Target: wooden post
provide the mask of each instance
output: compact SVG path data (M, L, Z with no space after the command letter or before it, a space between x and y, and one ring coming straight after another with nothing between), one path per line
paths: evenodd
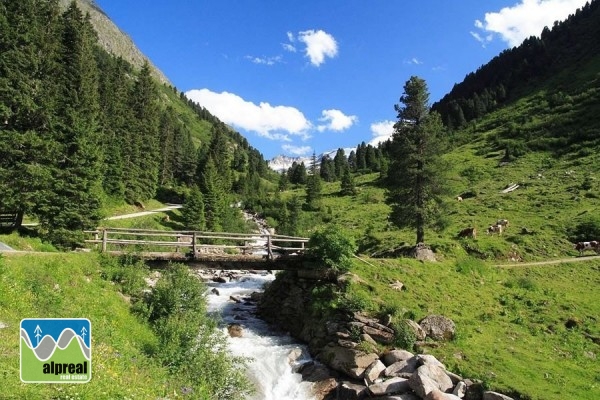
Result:
M195 260L197 256L197 239L196 235L197 235L196 231L193 232L192 241L192 248L193 254L192 259Z
M107 249L107 235L108 237L107 230L105 229L103 229L102 247L102 252L105 252Z
M271 234L267 235L267 259L269 260L273 260L273 255L271 245Z

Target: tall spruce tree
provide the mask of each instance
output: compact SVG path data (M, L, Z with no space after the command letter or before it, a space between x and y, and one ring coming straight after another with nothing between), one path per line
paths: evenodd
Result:
M204 199L204 210L207 229L211 231L222 231L223 225L222 219L224 215L227 204L226 192L221 177L218 173L215 161L209 157L202 173L201 188Z
M341 195L356 195L356 187L354 179L350 171L349 167L346 166L343 171L342 175L341 184Z
M335 169L335 175L337 178L341 178L344 174L344 170L347 168L348 164L345 154L345 152L343 148L339 148L337 151L335 156L333 160Z
M130 202L150 199L155 195L158 181L160 158L159 131L159 122L158 91L152 77L149 63L145 62L138 75L130 96L130 104L133 114L130 123L126 145L127 152L124 158L126 200Z
M390 150L390 165L386 179L387 193L387 201L392 208L391 221L399 227L411 227L416 229L416 241L421 244L425 239L425 227L434 222L444 188L444 167L441 159L444 149L444 129L439 114L429 111L429 96L426 81L413 75L404 85L404 92L400 99L400 104L395 104L398 119L394 126L394 132Z
M320 207L320 202L322 195L322 183L319 171L317 167L317 161L316 154L313 152L311 163L311 174L308 176L306 186L306 205L309 210L318 210Z
M99 84L100 103L102 111L100 116L101 144L103 155L103 187L106 194L120 200L125 197L125 155L129 150L126 144L129 121L133 119L131 115L131 109L128 104L128 98L131 87L131 81L129 77L131 66L121 58L112 57L101 50L97 52L98 64L102 71Z
M84 17L73 1L63 15L62 46L60 59L62 68L59 80L62 92L57 102L57 109L60 121L55 132L55 160L51 165L52 175L49 194L36 205L42 231L46 233L51 241L63 247L73 247L80 243L82 230L95 227L100 218L101 180L100 168L101 154L99 150L99 123L98 72L94 54L97 38L88 16Z
M200 231L205 230L206 224L203 195L196 185L191 190L188 196L186 196L181 212L183 222L186 229L190 229Z

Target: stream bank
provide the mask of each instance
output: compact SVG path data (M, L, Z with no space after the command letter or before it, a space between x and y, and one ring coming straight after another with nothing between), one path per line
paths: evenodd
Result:
M260 317L271 324L289 332L291 336L307 344L310 354L315 360L311 367L300 371L304 380L313 382L314 395L318 399L360 400L367 397L391 400L513 400L508 395L485 390L481 381L464 378L448 370L445 365L427 352L428 348L437 346L441 341L453 339L455 332L454 322L442 315L429 315L418 322L407 320L402 321L407 330L414 334L415 345L411 346L415 353L395 347L399 342L395 330L398 325L367 316L360 312L338 311L332 314L325 312L326 304L350 282L360 278L350 274L335 276L319 276L318 272L306 273L287 271L277 275L277 279L269 284L259 302L258 309Z

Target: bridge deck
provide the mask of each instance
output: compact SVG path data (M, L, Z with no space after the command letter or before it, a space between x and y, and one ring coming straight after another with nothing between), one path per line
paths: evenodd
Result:
M277 255L270 259L265 256L255 255L249 255L203 254L192 257L183 253L173 252L139 252L133 253L125 251L106 251L105 253L117 256L128 255L133 255L147 261L158 264L172 262L183 263L191 267L196 268L231 270L238 270L242 269L255 270L271 270L275 269L280 270L297 269L302 268L305 257L301 256Z
M167 231L111 228L85 232L93 235L93 239L86 240L87 244L92 244L103 253L118 255L134 255L146 260L183 262L187 264L207 268L268 270L275 269L301 269L308 239L282 235L198 232L192 231ZM277 268L274 268L273 262L277 262Z

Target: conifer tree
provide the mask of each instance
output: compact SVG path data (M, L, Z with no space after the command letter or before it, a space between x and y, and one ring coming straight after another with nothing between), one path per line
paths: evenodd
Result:
M203 197L201 192L197 186L193 186L189 194L185 199L181 212L184 225L187 229L201 231L206 228L205 210Z
M328 155L324 155L321 160L319 172L320 176L324 181L328 182L332 182L336 180L335 167L333 161Z
M101 142L103 157L103 186L105 193L117 199L123 199L125 195L125 159L129 151L127 143L129 121L132 119L128 99L131 84L129 78L130 66L122 58L112 57L98 50L97 57L99 66L103 72L100 76L99 88L100 102L102 112L100 116Z
M58 112L61 118L55 133L55 161L51 164L52 177L50 183L50 190L43 200L38 202L37 209L41 228L55 244L65 247L72 247L78 244L82 230L95 227L100 218L101 194L101 177L100 170L101 154L99 148L99 119L98 72L94 54L97 39L88 16L84 18L74 1L64 13L62 19L63 23L61 59L62 70L60 82L62 91L58 104Z
M130 202L152 198L155 194L158 181L160 159L158 107L157 101L158 97L157 90L152 77L149 64L145 62L135 81L130 97L130 104L133 115L129 123L128 136L126 142L127 155L124 160L125 174L126 199Z
M404 92L400 99L401 104L395 104L398 119L394 127L395 131L391 145L390 164L387 177L387 200L392 209L391 221L399 227L411 227L416 229L416 243L424 242L425 227L433 222L436 216L437 206L444 191L445 171L441 158L444 147L443 127L439 114L430 111L428 102L429 96L426 83L423 79L413 76L404 84Z
M333 160L335 169L335 177L340 178L344 175L344 171L348 165L347 158L346 160L345 152L343 148L339 148L337 151L335 156Z
M219 175L213 159L209 157L202 174L201 188L204 198L204 206L207 229L211 231L221 231L223 226L222 218L224 215L227 204L226 193L223 187L223 183Z
M286 170L282 171L279 177L278 186L278 191L284 191L288 189L289 185L289 180L287 172L285 171Z
M354 179L350 170L347 166L343 172L341 183L341 194L344 195L352 195L356 194L356 188Z
M357 158L356 153L353 149L349 154L348 159L348 165L351 171L352 172L356 172L358 168L357 163Z
M174 172L177 183L178 182L185 185L191 185L194 181L196 166L196 150L189 130L180 124L179 124L175 132L174 145L175 149Z
M313 151L313 154L311 164L311 174L307 177L306 192L306 205L309 210L318 210L320 207L320 202L322 195L322 184L319 172L317 166L317 162L316 155Z

